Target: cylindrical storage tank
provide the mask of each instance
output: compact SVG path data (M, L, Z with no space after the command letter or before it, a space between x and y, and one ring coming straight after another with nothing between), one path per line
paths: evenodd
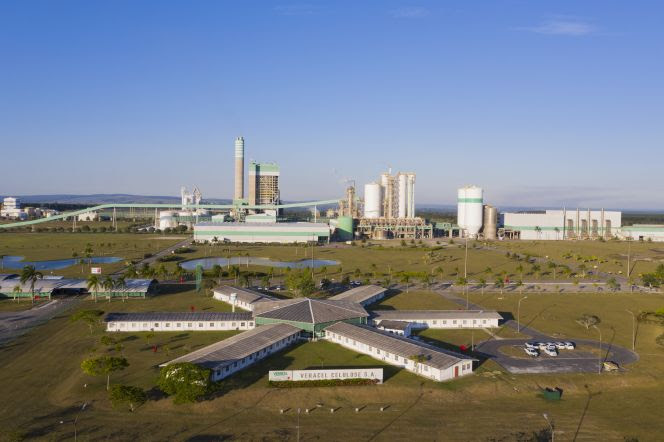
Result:
M415 174L411 173L407 175L407 212L406 216L409 218L414 218L415 216Z
M458 190L458 218L457 223L467 236L476 238L483 224L483 190L475 186L466 186Z
M398 218L406 218L407 214L407 176L404 174L398 174Z
M353 218L348 216L338 216L337 234L340 241L349 241L353 239Z
M381 216L382 200L382 188L380 184L375 182L365 184L364 191L364 218L378 218Z
M162 231L167 228L172 228L177 227L177 212L173 211L159 211L159 227Z
M488 240L495 240L497 236L497 209L490 205L484 205L484 213L483 230L484 238Z

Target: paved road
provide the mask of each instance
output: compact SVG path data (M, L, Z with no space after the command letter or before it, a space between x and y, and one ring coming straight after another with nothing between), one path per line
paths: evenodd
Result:
M27 310L16 312L0 312L0 346L5 345L20 336L28 332L34 327L46 322L55 316L72 308L78 304L85 296L79 296L54 299L45 304Z
M618 363L620 367L638 361L638 356L634 351L602 341L603 358L601 359L589 352L581 350L560 353L557 357L550 357L543 354L538 358L524 357L513 357L505 354L500 350L510 346L518 347L522 350L526 341L558 342L562 339L549 336L531 327L521 325L520 332L530 338L508 339L490 339L482 342L476 346L476 351L488 358L494 360L511 373L552 373L575 372L597 372L601 361L612 361ZM465 308L466 300L458 297L444 287L433 287L434 291L449 300ZM577 346L589 346L599 348L599 341L587 339L573 339ZM517 331L517 322L513 320L508 320L503 324ZM469 302L469 309L483 310L483 306Z
M159 258L163 256L168 255L172 252L181 247L190 245L193 238L189 237L171 246L156 253L150 257L143 259L134 265L138 269L144 264L150 264L154 262ZM114 273L114 275L118 275L124 273L124 268Z

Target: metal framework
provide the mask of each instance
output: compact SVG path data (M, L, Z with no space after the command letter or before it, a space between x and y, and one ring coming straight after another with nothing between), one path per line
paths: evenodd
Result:
M373 239L428 239L433 238L433 226L429 224L423 219L419 218L364 218L360 219L357 230L359 235Z

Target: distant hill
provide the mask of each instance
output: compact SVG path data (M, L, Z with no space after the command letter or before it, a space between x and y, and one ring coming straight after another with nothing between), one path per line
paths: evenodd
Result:
M18 196L23 204L44 203L78 204L83 205L92 205L118 203L127 204L131 203L144 204L164 204L177 203L182 199L178 196L158 196L142 195L120 194L98 194L84 195L62 194L57 194L53 195L30 195ZM227 199L203 199L204 202L215 204L229 204L231 201Z

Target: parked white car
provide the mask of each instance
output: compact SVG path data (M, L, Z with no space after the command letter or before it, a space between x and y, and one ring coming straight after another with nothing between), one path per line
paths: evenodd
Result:
M560 350L562 349L566 349L566 346L564 342L556 342L555 345L556 349Z
M526 342L525 344L525 348L530 349L534 349L538 348L538 343L534 342L533 343L529 342Z
M557 356L558 354L557 350L556 350L555 346L546 346L543 351L548 355L551 356Z
M566 342L565 343L565 348L569 350L574 350L575 348L575 344L572 342L568 342L570 341Z
M535 357L539 356L539 352L534 348L527 348L527 347L524 349L527 355L528 354L530 356Z

